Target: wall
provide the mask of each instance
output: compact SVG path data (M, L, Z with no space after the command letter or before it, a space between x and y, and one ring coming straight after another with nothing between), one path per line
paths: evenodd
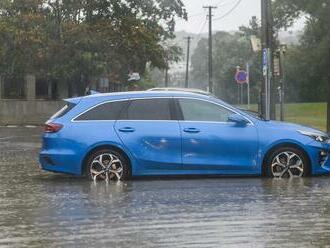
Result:
M65 105L63 101L55 101L33 100L0 100L0 125L24 125L28 124L33 125L40 125L44 123L52 115Z

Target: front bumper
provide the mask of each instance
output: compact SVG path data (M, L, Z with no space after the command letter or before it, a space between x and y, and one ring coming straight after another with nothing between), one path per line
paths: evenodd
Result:
M330 174L330 143L322 143L315 141L310 144L309 144L307 148L309 150L307 151L311 161L311 171L313 175L315 175Z

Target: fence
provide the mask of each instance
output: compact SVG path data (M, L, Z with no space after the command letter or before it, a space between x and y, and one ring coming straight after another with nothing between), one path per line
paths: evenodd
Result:
M0 125L28 125L26 124L35 125L40 125L44 123L49 117L62 107L64 103L61 101L55 101L33 100L0 100Z

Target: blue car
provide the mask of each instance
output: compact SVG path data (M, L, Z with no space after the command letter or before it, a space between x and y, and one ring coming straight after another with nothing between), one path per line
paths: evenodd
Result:
M258 116L236 108L207 93L177 90L160 90L99 94L65 100L67 104L46 123L43 138L43 145L40 154L40 163L43 170L86 176L93 180L126 180L136 176L167 175L251 175L284 178L326 174L330 172L330 140L327 134L315 129L295 124L264 120Z

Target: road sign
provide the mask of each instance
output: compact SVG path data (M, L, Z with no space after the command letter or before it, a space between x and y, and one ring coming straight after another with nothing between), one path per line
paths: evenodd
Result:
M243 84L247 83L248 79L248 73L246 71L242 70L238 70L235 75L235 79L238 84Z
M262 50L261 41L261 40L254 35L253 35L250 37L251 41L252 48L254 52L258 52Z

